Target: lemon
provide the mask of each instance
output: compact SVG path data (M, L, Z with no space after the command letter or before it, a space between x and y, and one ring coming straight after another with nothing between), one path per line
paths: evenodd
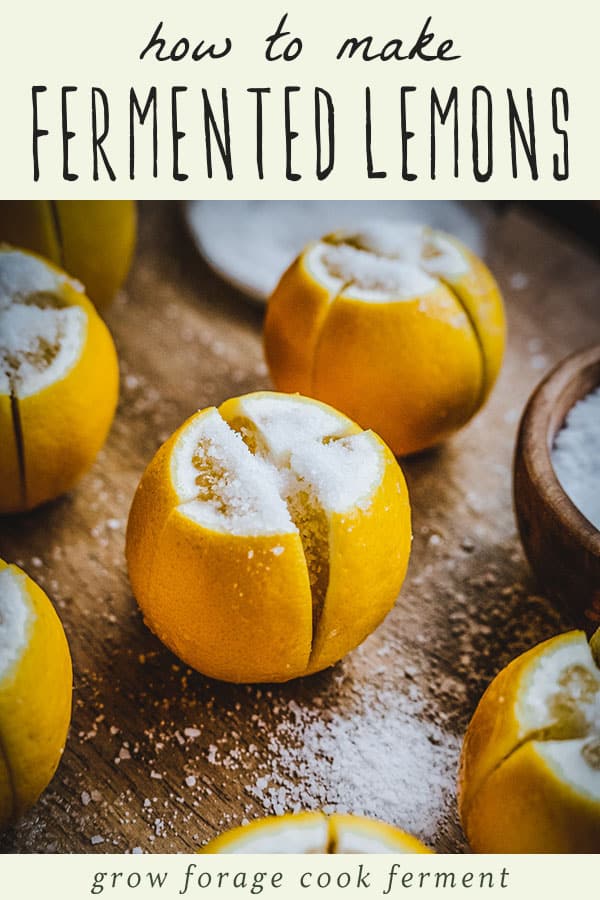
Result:
M0 827L22 815L36 800L49 783L57 767L63 750L70 721L72 678L71 659L63 628L47 595L19 568L0 560Z
M151 629L185 662L209 676L235 682L284 681L329 667L357 645L383 620L395 601L405 575L411 540L409 500L402 472L386 445L373 432L366 432L333 409L304 397L262 392L228 400L218 410L210 407L194 415L161 447L143 475L132 504L127 530L126 553L133 591Z
M110 301L126 277L130 264L135 241L136 225L135 203L131 201L65 201L0 201L0 240L35 251L70 273L82 282L88 295L98 307L103 307Z
M335 406L363 426L375 430L398 456L413 453L443 441L468 421L486 401L498 374L504 350L505 326L502 300L495 281L486 266L463 245L450 236L423 227L384 223L358 231L332 234L307 246L284 274L269 301L264 330L265 354L276 389L300 392Z
M483 695L467 731L462 752L459 782L459 809L465 832L473 850L480 852L543 852L566 853L600 851L600 674L583 632L573 631L548 640L520 656L499 673Z
M90 465L104 442L114 415L118 393L118 366L115 348L108 330L78 284L63 272L39 257L2 245L0 249L0 514L30 509L67 491Z
M269 817L232 829L205 845L200 852L205 853L251 854L258 853L430 853L432 852L414 837L391 825L375 820L347 814L324 815L321 811Z

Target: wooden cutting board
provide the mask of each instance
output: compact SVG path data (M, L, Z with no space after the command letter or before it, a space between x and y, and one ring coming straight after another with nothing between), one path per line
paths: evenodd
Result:
M18 563L47 590L63 620L73 654L75 673L73 721L67 747L55 780L32 812L0 838L2 852L189 851L228 826L270 812L321 806L371 814L412 830L438 851L466 850L455 812L454 783L461 738L475 704L494 673L518 653L569 625L537 591L517 540L511 500L511 461L518 419L530 392L547 369L572 350L600 339L600 262L586 247L513 209L491 223L488 260L507 299L510 334L506 364L490 403L477 419L445 447L404 462L413 505L414 543L409 575L395 609L377 632L331 671L281 687L225 686L185 669L145 628L130 591L123 556L124 530L132 494L144 467L160 444L193 410L237 394L270 386L260 347L261 313L215 277L195 254L175 203L140 204L140 237L136 259L126 289L107 315L121 358L122 393L117 417L107 444L93 468L72 494L31 514L0 521L0 556Z

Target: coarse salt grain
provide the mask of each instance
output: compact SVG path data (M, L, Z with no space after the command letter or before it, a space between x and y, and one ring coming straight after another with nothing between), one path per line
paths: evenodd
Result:
M552 452L552 461L558 480L575 505L596 528L600 529L600 388L597 388L573 406L566 418L564 426L557 434Z

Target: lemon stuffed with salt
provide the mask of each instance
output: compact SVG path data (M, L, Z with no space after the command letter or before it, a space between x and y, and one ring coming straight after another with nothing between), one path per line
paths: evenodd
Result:
M235 854L274 853L332 853L336 854L351 853L432 853L419 840L392 825L375 820L348 814L338 814L326 815L320 812L304 813L267 817L233 829L214 839L202 848L201 853Z
M18 512L30 509L67 491L90 466L104 442L114 415L118 393L118 367L116 353L110 333L77 282L41 258L0 244L0 513Z
M51 780L62 754L70 721L72 680L71 659L63 628L47 595L19 568L0 560L0 828L16 819L32 806Z
M502 299L494 279L485 264L456 239L425 227L386 223L351 232L337 232L307 246L282 277L269 301L264 332L266 358L277 390L296 391L333 405L365 427L375 430L397 455L411 454L441 442L467 423L485 402L498 375L504 350L505 324Z
M409 502L403 474L388 447L372 431L365 431L331 408L304 397L265 392L238 397L193 415L159 450L141 479L128 520L126 552L132 588L150 629L185 662L207 675L232 682L279 682L315 672L334 664L372 632L393 606L406 572L411 538Z
M69 201L28 200L24 201L0 201L0 241L27 248L41 255L67 271L84 285L86 293L99 309L108 304L126 277L131 261L136 236L136 217L135 202L126 200L110 201L87 200Z
M550 639L518 657L500 672L483 695L467 731L462 753L459 787L459 809L464 829L473 851L489 853L600 853L600 672L583 632L574 631Z

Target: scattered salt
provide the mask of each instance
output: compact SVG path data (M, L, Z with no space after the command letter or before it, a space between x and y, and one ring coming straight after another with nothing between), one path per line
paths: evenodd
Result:
M314 702L308 706L292 698L282 705L279 719L272 728L257 720L255 726L262 731L268 728L266 749L257 756L237 742L220 741L220 749L211 744L207 758L213 766L247 772L246 792L256 800L267 814L316 809L367 815L395 823L429 841L436 840L454 816L454 790L460 742L428 709L414 682L409 682L404 690L383 685L381 677L369 685L349 685L344 698L329 704L326 710Z
M600 388L598 388L576 403L567 415L564 426L557 434L552 452L552 461L558 480L575 505L596 528L600 529Z
M120 519L111 518L106 521L106 527L110 530L117 530L123 527L124 521Z
M509 281L510 286L513 290L518 291L523 290L527 288L529 284L529 277L525 273L521 272L515 272L510 276Z
M548 367L549 363L548 357L542 354L536 354L531 357L530 361L530 365L533 370L539 371L543 370Z

